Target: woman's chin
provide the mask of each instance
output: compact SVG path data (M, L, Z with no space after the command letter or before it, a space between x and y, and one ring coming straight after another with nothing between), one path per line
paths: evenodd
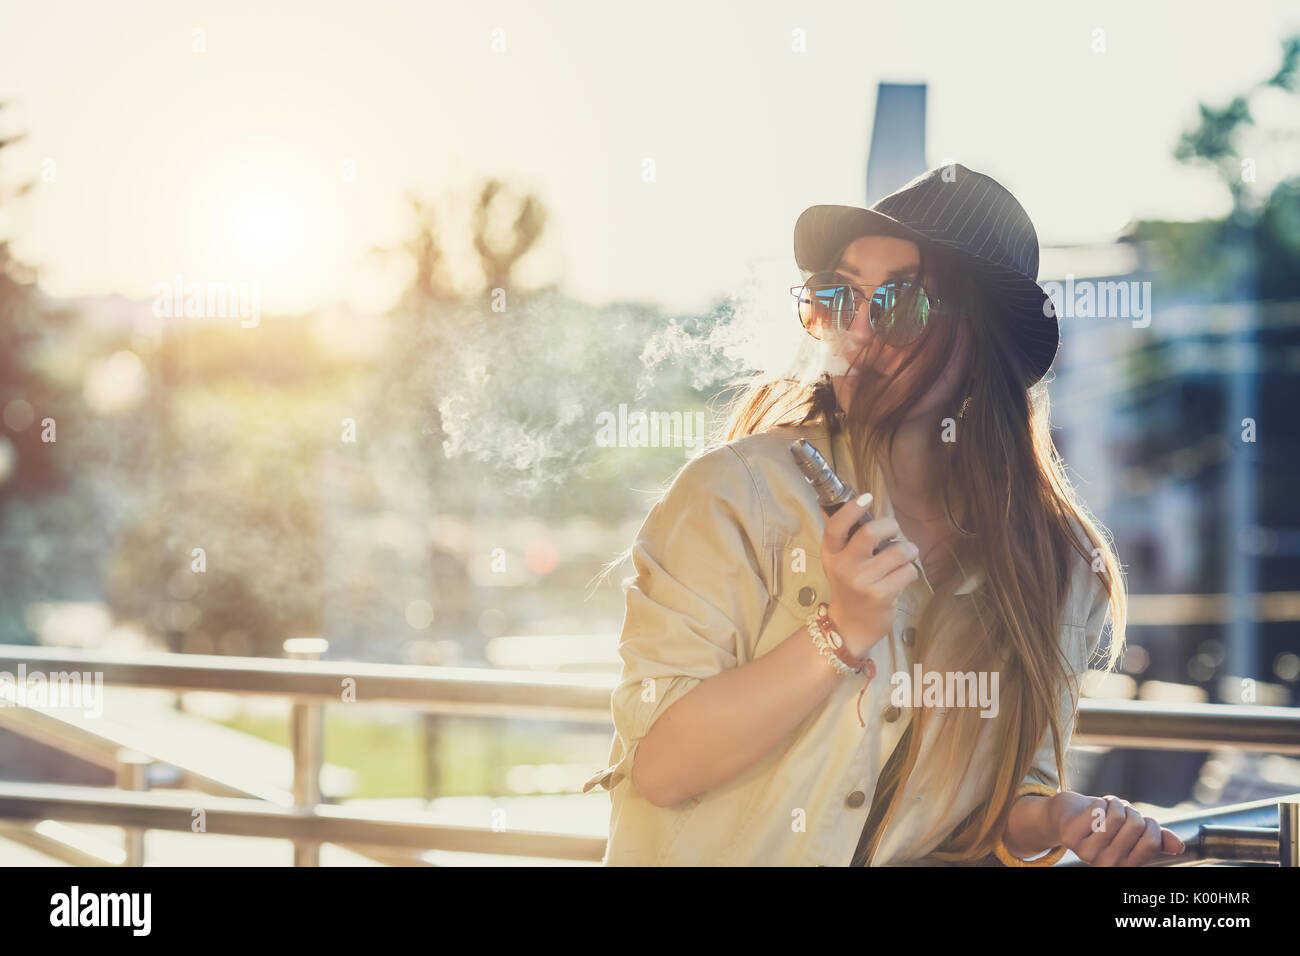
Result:
M850 383L855 383L864 378L879 378L880 374L876 370L869 368L863 369L852 369L840 376L843 381Z

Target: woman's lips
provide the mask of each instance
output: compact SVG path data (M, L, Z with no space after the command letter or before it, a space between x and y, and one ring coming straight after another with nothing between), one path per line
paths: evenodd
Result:
M880 374L874 367L867 363L851 364L841 358L835 362L830 370L830 375L846 378L852 378L867 374L875 376Z

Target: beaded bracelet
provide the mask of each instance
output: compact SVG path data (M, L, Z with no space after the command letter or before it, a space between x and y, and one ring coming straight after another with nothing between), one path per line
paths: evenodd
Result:
M1055 847L1043 855L1032 860L1023 860L1010 853L1002 839L1000 837L994 850L997 857L1005 866L1050 866L1059 861L1066 852L1068 848L1063 845ZM1015 800L1027 795L1053 796L1060 791L1040 783L1022 783L1017 792Z
M806 624L813 642L841 676L847 676L866 673L868 681L875 676L875 662L869 658L857 659L850 654L828 613L828 606L824 603L818 606L816 612L808 618Z

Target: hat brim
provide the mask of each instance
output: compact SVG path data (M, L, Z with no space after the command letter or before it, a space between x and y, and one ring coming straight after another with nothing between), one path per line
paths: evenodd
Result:
M876 210L845 205L823 204L809 207L797 218L794 235L794 253L798 268L808 274L834 269L843 250L855 239L870 235L888 236L943 249L968 266L982 281L991 299L1006 310L1011 333L1025 356L1029 385L1040 380L1051 366L1060 345L1059 325L1054 302L1038 282L1021 273L973 255L959 245L912 227Z
M796 264L802 271L813 272L833 269L837 263L833 261L852 241L863 236L872 235L890 236L920 243L931 242L930 238L885 214L866 208L841 205L815 205L805 209L796 222L794 236L794 249Z

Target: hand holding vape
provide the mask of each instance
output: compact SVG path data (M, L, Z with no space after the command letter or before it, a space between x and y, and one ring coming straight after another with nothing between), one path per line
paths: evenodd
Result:
M814 446L806 440L800 439L791 444L791 453L804 476L814 488L821 507L828 514L833 514L845 504L858 497L858 493L837 475ZM851 527L846 539L851 538L860 527L874 519L869 510ZM875 555L898 539L892 539L882 543L872 551Z

